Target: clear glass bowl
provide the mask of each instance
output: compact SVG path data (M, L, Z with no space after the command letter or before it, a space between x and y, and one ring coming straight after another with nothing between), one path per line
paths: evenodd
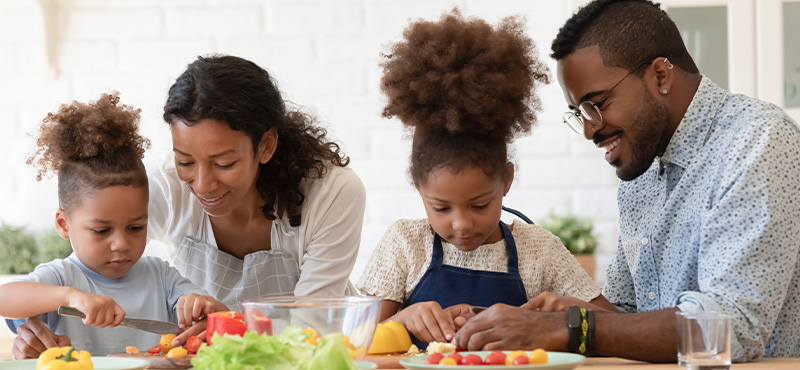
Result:
M361 358L367 351L373 338L378 319L382 298L374 297L352 296L337 297L331 296L288 296L247 300L241 303L243 313L249 330L260 331L263 315L268 315L272 322L272 333L276 334L281 333L287 326L298 326L302 328L313 328L321 336L327 334L339 332L343 333L360 354L357 359Z

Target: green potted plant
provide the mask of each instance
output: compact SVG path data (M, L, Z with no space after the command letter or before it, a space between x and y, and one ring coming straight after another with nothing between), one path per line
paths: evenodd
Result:
M66 258L72 251L69 240L63 239L51 228L46 231L38 232L32 232L23 227L12 226L0 222L0 275L26 274L34 270L39 263L48 262L56 258Z
M593 234L593 222L588 218L572 215L556 215L552 213L539 225L560 238L563 244L570 252L584 269L590 277L595 278L595 257L594 252L597 246L597 241Z

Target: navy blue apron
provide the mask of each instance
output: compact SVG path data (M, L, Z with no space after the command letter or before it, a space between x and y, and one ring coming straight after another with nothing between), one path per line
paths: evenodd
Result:
M431 263L427 270L406 301L405 307L421 302L430 301L436 301L444 308L459 304L466 303L475 306L483 306L488 307L496 303L504 303L509 305L520 306L528 301L526 293L519 271L516 245L511 232L504 222L499 222L505 242L507 257L507 273L467 269L443 264L443 249L440 236L434 233L433 249ZM427 347L428 342L423 342L411 335L413 343L421 350Z

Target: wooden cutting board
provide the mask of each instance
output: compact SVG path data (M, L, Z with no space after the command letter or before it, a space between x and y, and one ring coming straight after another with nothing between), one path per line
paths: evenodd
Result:
M376 363L378 369L402 369L404 368L399 362L402 358L412 356L407 354L388 354L386 355L368 355L362 358L360 361L366 361Z
M113 353L107 355L110 357L123 357L149 360L151 364L148 369L187 369L192 367L190 360L195 356L193 354L183 358L168 358L163 355L152 355L147 353L134 355L126 353Z

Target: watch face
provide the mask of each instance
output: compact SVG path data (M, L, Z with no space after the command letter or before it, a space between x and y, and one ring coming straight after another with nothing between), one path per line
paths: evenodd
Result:
M571 306L568 311L568 328L580 328L582 323L582 319L580 309L578 306Z

